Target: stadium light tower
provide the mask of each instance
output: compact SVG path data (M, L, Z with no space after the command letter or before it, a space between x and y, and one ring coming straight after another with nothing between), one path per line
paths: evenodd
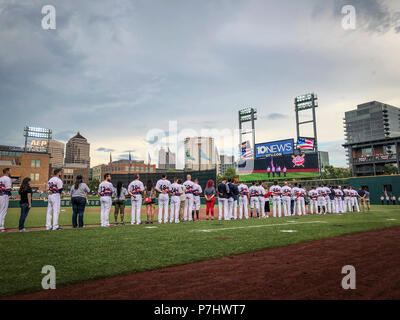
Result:
M318 101L317 94L311 93L303 95L295 97L295 101L296 123L297 133L297 142L301 138L312 139L314 143L314 151L318 151L317 133L316 122L316 115L315 108L318 107ZM308 124L313 123L313 137L305 137L301 135L300 129L301 125ZM312 119L307 121L299 122L299 112L303 111L312 109Z
M239 148L243 147L242 146L242 142L247 140L243 139L244 135L252 133L252 145L253 153L254 155L255 139L255 120L257 120L257 110L254 108L249 107L239 110L238 116L239 114ZM247 122L251 122L251 129L247 130L243 130L243 124ZM240 155L239 160L241 157L241 152Z

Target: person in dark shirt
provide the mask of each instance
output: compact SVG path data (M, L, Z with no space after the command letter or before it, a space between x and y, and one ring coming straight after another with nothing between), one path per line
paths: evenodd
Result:
M19 221L19 230L20 232L27 231L24 225L26 218L30 210L32 203L32 196L33 192L31 187L30 184L31 180L28 176L22 180L23 181L19 190L20 198L21 196L20 201L21 213Z
M221 183L217 186L218 201L219 215L219 220L223 220L221 219L224 218L224 220L229 220L229 212L228 205L229 193L230 191L228 186L226 183L226 179L223 179Z

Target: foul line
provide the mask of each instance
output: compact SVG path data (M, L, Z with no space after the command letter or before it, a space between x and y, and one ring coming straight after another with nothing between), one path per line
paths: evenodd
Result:
M251 226L234 227L224 228L207 229L203 229L197 230L198 229L192 230L190 231L195 232L209 232L225 230L245 229L250 228L270 227L279 226L295 225L304 224L324 223L328 223L325 221L315 221L311 222L294 222L290 223L272 224L259 225Z

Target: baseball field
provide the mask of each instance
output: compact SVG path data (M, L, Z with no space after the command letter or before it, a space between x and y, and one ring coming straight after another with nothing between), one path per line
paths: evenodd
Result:
M334 237L381 229L388 233L400 225L400 206L372 206L371 211L367 213L356 213L298 216L279 218L257 219L226 221L203 221L174 224L135 225L115 226L109 228L91 227L53 231L9 232L0 234L0 256L2 260L0 267L0 296L4 297L41 290L42 266L51 265L56 268L57 290L47 290L49 295L64 288L68 291L68 284L80 284L86 281L133 274L144 274L150 270L170 270L166 267L183 265L195 271L200 260L204 264L216 259L263 250L280 247L285 250L295 244L315 241ZM33 208L29 214L26 224L26 228L43 227L45 220L45 208ZM90 225L99 224L99 207L88 207L85 214L85 224ZM6 218L6 229L17 228L19 209L10 209ZM63 208L60 217L60 225L71 225L71 208ZM393 241L393 250L397 252L399 240L391 237L386 241ZM252 266L242 262L244 268L250 273L257 272ZM104 297L111 297L115 290L102 287L105 291ZM364 243L369 247L377 246L379 241ZM389 263L395 258L391 254L386 257ZM198 269L199 278L204 277L204 272ZM350 240L342 249L353 246ZM125 222L130 221L130 214L126 214ZM278 258L278 268L287 266L285 261L280 267ZM112 212L109 221L114 221ZM267 264L270 260L260 261ZM207 277L208 281L212 281L212 277ZM155 281L163 281L162 277ZM85 291L85 285L80 289ZM167 293L163 298L168 299ZM204 208L200 214L204 215ZM143 214L142 221L146 218Z

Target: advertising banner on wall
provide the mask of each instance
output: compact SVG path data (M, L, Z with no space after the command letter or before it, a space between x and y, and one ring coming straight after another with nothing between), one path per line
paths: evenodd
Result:
M279 156L284 155L290 155L294 153L294 140L292 139L286 139L288 140L283 140L271 142L261 143L255 145L255 150L256 158L267 157Z

